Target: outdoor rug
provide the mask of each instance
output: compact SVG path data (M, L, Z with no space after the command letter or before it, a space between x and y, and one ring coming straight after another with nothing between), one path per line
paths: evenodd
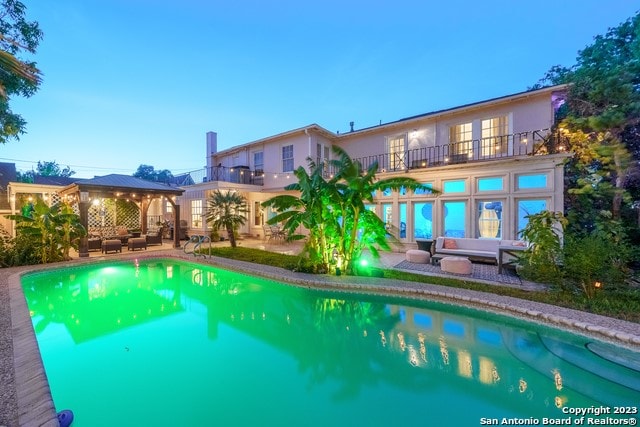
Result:
M513 269L504 268L502 274L498 274L498 267L495 265L476 263L472 263L472 275L466 275L447 273L443 273L439 265L413 263L405 260L397 264L394 268L427 275L443 276L461 278L470 278L509 286L522 287L523 283L520 278Z

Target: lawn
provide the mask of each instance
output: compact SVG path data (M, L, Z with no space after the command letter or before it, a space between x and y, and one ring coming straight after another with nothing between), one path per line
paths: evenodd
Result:
M382 270L383 277L473 290L513 297L594 313L624 320L640 323L640 289L636 288L603 290L594 299L588 300L583 294L573 294L565 291L552 289L547 291L529 291L480 283L474 281L423 275L390 269ZM210 255L278 267L293 271L312 272L312 267L306 260L294 255L287 255L256 249L239 247L235 248L225 247L219 247L210 249Z

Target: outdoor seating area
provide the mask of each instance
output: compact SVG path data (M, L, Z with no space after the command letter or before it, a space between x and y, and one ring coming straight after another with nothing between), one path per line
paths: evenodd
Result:
M89 228L88 239L88 251L101 251L102 255L111 252L122 252L122 247L126 246L129 251L134 251L140 249L146 249L151 245L163 245L163 232L162 228L152 228L143 236L139 232L131 233L124 226L118 226L114 227L93 227Z
M526 242L518 240L505 240L437 237L432 247L431 241L417 241L418 249L410 249L405 252L405 260L395 267L399 268L418 271L431 274L448 274L469 276L474 278L487 279L496 282L506 282L510 284L521 283L514 268L507 269L504 267L515 267L518 256L528 247Z
M107 226L103 227L89 227L88 233L90 241L92 239L110 240L115 239L120 240L122 245L126 245L129 238L133 236L126 227L122 226Z
M502 273L504 266L513 266L518 254L527 249L527 243L520 240L473 239L469 238L458 238L438 237L435 243L434 254L430 257L433 264L441 263L446 257L464 257L476 262L486 262L494 264L498 266L498 272Z

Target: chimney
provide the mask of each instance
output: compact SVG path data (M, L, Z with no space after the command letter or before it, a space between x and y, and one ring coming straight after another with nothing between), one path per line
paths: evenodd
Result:
M217 132L210 131L206 133L206 159L207 165L206 163L207 168L206 172L207 176L207 181L209 181L211 177L210 175L212 172L213 162L213 158L217 152Z
M350 124L350 132L354 132L354 121L351 121Z

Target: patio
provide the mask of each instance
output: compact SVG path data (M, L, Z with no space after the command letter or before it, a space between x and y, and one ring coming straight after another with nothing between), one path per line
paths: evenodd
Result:
M499 286L504 286L533 291L546 289L545 285L526 281L521 279L514 270L505 268L500 274L497 265L478 263L472 263L472 275L459 275L442 272L439 265L413 263L405 260L405 254L401 252L381 252L380 259L374 259L367 252L363 256L368 262L370 266L385 269L395 269L429 276L446 277L483 283ZM302 244L297 242L288 242L278 239L270 239L242 238L237 241L239 247L245 247L292 255L298 254L302 249ZM149 245L146 250L138 250L137 253L145 253L173 249L173 241L165 239L162 245ZM121 254L113 253L104 254L99 251L90 251L88 255L92 258L108 257ZM212 242L211 247L229 247L229 241ZM122 254L129 253L125 244Z

